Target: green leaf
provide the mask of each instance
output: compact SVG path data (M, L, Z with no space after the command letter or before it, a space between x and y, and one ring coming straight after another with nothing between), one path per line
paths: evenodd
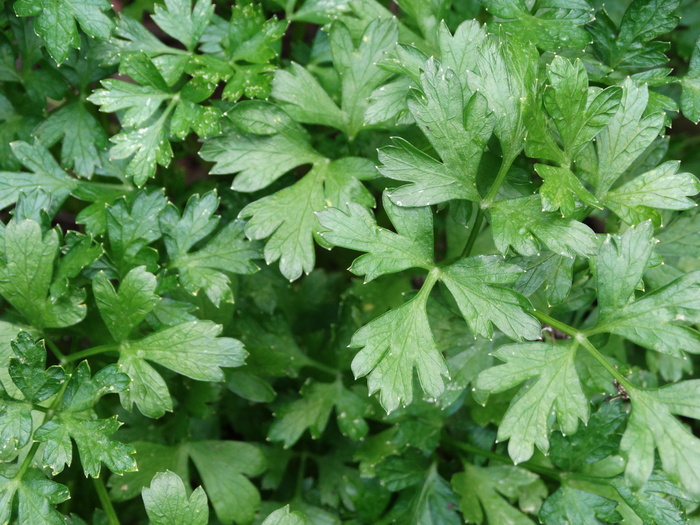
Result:
M59 404L60 414L37 429L33 438L37 441L46 443L43 454L43 462L52 468L55 473L61 472L65 465L71 466L72 459L72 448L71 439L76 443L83 469L86 475L98 477L102 461L113 472L119 474L136 470L136 461L132 456L135 452L132 447L108 438L121 426L116 416L108 419L86 419L85 411L89 409L93 417L92 407L104 394L121 392L129 386L129 380L126 374L119 372L117 365L111 365L103 369L92 377L88 363L84 360L72 374Z
M371 206L375 201L368 191L356 178L371 171L371 164L365 159L348 157L328 163L324 160L303 178L292 186L247 205L238 216L244 218L250 217L245 229L248 239L259 240L269 237L264 250L265 261L268 265L279 260L280 272L291 281L312 270L315 263L313 236L320 229L316 214L328 206L334 206L344 210L353 205Z
M342 98L341 107L346 116L345 134L352 140L364 125L364 116L370 95L390 74L377 65L385 53L392 48L398 40L398 25L395 18L384 19L376 18L367 26L356 47L347 26L339 21L333 22L330 32L330 44L334 65L342 80Z
M402 140L394 139L394 146L381 148L379 158L382 165L378 170L387 177L412 183L391 191L389 195L396 204L407 206L421 206L439 203L454 199L481 200L476 185L476 173L486 144L492 133L494 120L490 118L486 100L481 94L475 93L464 105L461 82L452 70L444 70L441 65L431 59L425 65L421 78L421 92L415 91L409 102L410 111L442 159L441 163Z
M37 404L50 398L59 392L66 380L66 374L60 366L52 366L46 370L46 350L42 341L35 342L33 337L24 330L17 334L17 339L11 342L11 346L15 355L9 359L8 373L13 382L22 394L25 400Z
M635 228L631 228L622 235L608 235L599 248L596 263L599 315L602 320L618 311L628 303L639 283L648 264L653 248L653 229L650 222L644 222Z
M413 380L415 367L422 388L430 397L437 398L444 390L443 376L448 377L448 370L444 359L436 346L430 328L426 312L427 295L419 293L416 297L395 310L391 310L367 324L353 335L350 346L361 349L352 361L352 370L356 377L368 376L368 383L370 394L380 390L380 402L388 413L403 405L410 404L413 398Z
M669 47L667 43L652 40L674 29L679 22L674 13L679 4L679 0L633 0L625 12L618 31L609 16L603 10L596 14L596 20L589 29L595 39L595 51L611 67L624 69L657 67L668 61L664 53Z
M419 523L427 525L459 525L462 521L456 511L456 497L449 485L437 472L436 464L433 464L428 472L425 480L413 499L405 523Z
M514 159L523 148L526 131L524 116L532 97L531 92L535 83L537 59L538 55L533 45L513 41L502 34L499 38L485 38L477 50L476 63L479 73L472 71L467 73L467 81L470 88L483 94L486 98L489 106L495 117L495 133L500 142L505 158Z
M645 347L679 357L683 356L682 351L700 352L700 333L684 325L683 321L696 322L700 309L700 272L688 273L662 287L631 301L632 296L647 266L653 245L651 224L646 222L618 237L609 237L601 245L597 260L598 300L600 310L598 323L593 331L615 333Z
M149 488L144 488L142 492L143 501L150 521L155 525L207 525L209 517L207 497L202 487L197 487L188 498L184 483L178 475L168 470L154 476Z
M234 367L241 366L247 354L238 340L226 337L216 337L221 333L222 327L209 321L189 321L171 326L137 341L123 341L119 348L120 352L119 364L132 381L129 390L120 394L122 405L130 410L134 403L145 416L157 418L174 408L165 379L146 361L151 361L183 375L202 381L225 381L221 367Z
M520 510L514 507L511 503L518 498L520 492L539 480L538 476L524 469L511 466L503 466L481 467L465 463L464 472L453 475L451 482L452 487L460 498L459 504L466 523L482 524L486 518L486 523L506 523L516 525L530 525L534 522Z
M508 451L514 462L519 463L532 458L535 444L544 454L549 451L550 415L553 411L564 434L569 434L577 431L579 419L586 424L589 414L588 402L583 392L574 363L575 349L570 344L524 343L516 345L507 345L498 349L493 355L506 363L484 371L478 376L476 388L492 393L502 392L532 378L538 379L528 383L510 405L498 430L498 440L509 439Z
M561 208L562 216L570 216L576 211L577 203L573 197L577 197L580 202L590 206L602 208L596 198L588 191L577 177L567 168L550 166L541 164L534 164L538 174L544 181L539 192L541 197L544 211L555 211Z
M664 258L683 257L691 257L696 258L700 257L700 239L696 234L700 227L700 214L696 208L687 212L678 214L666 227L659 231L657 238L660 242L656 245L655 252Z
M139 470L126 473L121 476L111 476L107 483L110 490L110 496L113 501L119 502L134 498L140 495L143 489L149 486L154 476L165 471L171 470L184 479L189 479L188 463L189 459L186 449L186 443L181 446L170 446L144 441L136 441L129 444L136 449L136 456Z
M564 436L560 433L554 433L550 438L551 452L550 457L553 463L565 471L575 471L580 470L585 466L604 459L618 451L621 435L620 428L626 420L626 413L622 411L621 403L611 403L602 403L599 409L591 415L587 425L578 429L576 433L570 436Z
M654 465L654 450L657 449L664 470L675 481L679 481L684 489L696 498L700 492L700 477L699 472L700 442L673 414L695 419L700 418L700 406L697 401L700 390L700 379L676 383L657 390L643 390L636 388L628 391L632 405L631 414L619 448L627 459L625 479L633 487L640 487L644 485L652 473Z
M131 158L126 169L127 176L131 177L137 186L141 186L155 174L157 164L167 168L173 156L169 135L185 140L191 129L201 137L218 134L220 130L218 120L222 113L216 108L199 104L210 96L216 87L216 81L203 77L195 77L186 82L176 94L168 84L175 84L184 70L184 63L168 83L144 49L139 49L135 52L125 54L120 61L120 72L130 77L140 85L135 85L121 80L109 79L102 81L103 89L95 90L88 99L101 107L101 111L114 111L126 109L122 122L122 132L110 138L114 145L110 151L110 156L115 159ZM175 8L175 0L168 6ZM166 100L168 105L160 109Z
M201 441L188 444L189 455L200 473L204 487L219 520L225 523L251 523L260 504L260 496L256 487L245 476L259 476L266 468L266 463L263 455L258 447L249 443L230 441Z
M682 87L680 106L685 117L697 124L700 120L700 37L694 47L687 72L680 80Z
M114 144L110 151L110 156L115 159L125 159L131 157L126 172L133 180L137 186L143 186L147 180L155 175L157 164L167 168L173 155L164 124L164 117L167 113L162 113L159 119L152 124L134 131L124 132L114 136L110 139Z
M527 314L522 310L530 310L531 306L527 300L519 294L505 287L516 282L523 271L520 267L505 263L499 255L465 258L442 269L440 277L454 297L460 310L474 335L489 338L493 337L492 323L507 335L515 340L528 339L540 339L541 329L539 321Z
M562 5L558 2L546 2L535 5L538 16L533 16L525 2L521 0L484 0L484 6L490 13L504 20L499 22L505 31L514 34L526 42L534 41L541 50L555 52L564 47L571 47L577 49L584 49L588 43L589 37L585 30L579 26L591 21L593 17L591 8L585 0L578 0L567 2ZM550 8L556 8L540 10L536 7ZM558 7L565 7L565 9L556 9Z
M272 95L281 102L281 106L298 122L330 126L344 131L351 139L368 124L377 124L377 119L370 119L368 112L369 100L373 92L389 75L387 71L378 67L378 63L385 53L394 46L398 38L396 20L388 19L376 19L367 25L356 48L347 26L339 21L333 24L330 31L330 45L335 67L341 77L342 100L340 109L311 74L301 66L292 63L291 70L279 70L275 76Z
M562 57L555 57L548 69L548 77L551 84L545 90L543 98L544 106L551 118L558 132L566 158L570 161L605 127L615 113L622 96L622 90L618 87L610 87L603 90L589 87L588 77L582 60L572 62Z
M48 150L38 144L31 145L25 142L18 141L10 144L12 151L19 161L33 173L19 172L0 172L0 209L16 203L22 193L26 194L38 187L51 194L53 206L59 207L68 196L77 188L78 184L76 180L68 176L60 167Z
M61 165L67 169L73 169L78 176L90 178L101 164L99 153L106 149L108 142L105 131L95 118L87 109L83 103L75 102L66 105L51 113L49 117L34 129L33 133L45 146L50 147L62 140L61 153Z
M222 330L221 326L209 321L194 321L176 325L157 332L137 341L123 342L120 347L123 356L132 356L151 361L193 379L203 381L223 381L225 378L221 367L237 367L242 365L247 354L238 340L227 337L218 337Z
M357 275L365 275L366 283L385 273L394 273L412 267L417 267L429 269L433 267L433 234L432 215L429 208L399 208L391 203L385 193L383 201L385 208L396 228L396 233L378 226L370 211L357 204L348 204L348 214L338 209L328 209L317 214L318 220L324 230L319 235L330 244L368 253L357 258L349 269Z
M574 523L584 525L600 525L606 523L621 521L622 517L616 510L617 502L598 495L573 488L566 485L563 485L545 501L538 516L542 523L549 525L564 523Z
M343 435L355 441L363 439L369 429L367 423L364 419L366 408L365 402L351 391L343 387L342 382L328 383L311 382L303 386L301 392L302 398L283 405L278 409L275 420L272 424L268 433L268 439L274 441L283 441L285 449L295 444L308 428L314 440L321 437L329 419L331 411L335 406L337 417L337 424Z
M639 489L633 491L626 484L623 478L614 478L610 481L622 499L632 510L641 523L655 523L673 525L686 525L688 521L677 505L677 499L686 499L687 495L681 491L660 472L655 471L645 485ZM667 495L673 496L676 501L672 501Z
M582 256L587 257L594 253L597 245L595 235L589 227L575 220L565 218L554 212L542 212L540 199L534 195L494 202L490 208L492 229L496 246L504 255L510 246L520 254L528 256L537 254L540 250L540 242L555 253L568 257Z
M608 191L615 182L649 146L659 134L663 127L663 113L645 114L649 97L647 85L638 86L632 79L626 79L622 84L622 97L614 115L596 137L596 144L597 161L596 172L591 174L591 183L594 187L598 196Z
M645 220L652 220L657 227L661 224L661 216L657 209L674 210L683 210L698 206L695 202L687 197L700 193L700 181L690 173L678 172L680 165L680 161L668 161L607 193L603 199L604 204L628 224L637 224Z
M700 333L683 323L697 323L700 310L700 272L691 272L648 294L618 310L599 322L595 329L596 332L610 332L621 336L642 346L677 357L683 357L683 351L700 353Z
M84 293L81 289L71 289L69 294L57 297L50 296L49 291L52 281L54 264L58 250L58 236L56 230L51 230L43 235L39 224L30 220L17 221L13 220L5 227L4 242L4 264L0 265L0 294L37 328L70 326L79 322L85 317L86 307L83 303Z
M278 101L280 107L297 122L312 124L318 124L344 130L347 124L347 116L335 103L312 75L303 67L293 61L288 70L280 69L276 71L272 85L272 96Z
M55 509L56 505L69 499L70 495L67 487L49 480L43 479L43 475L38 471L31 469L30 474L38 473L38 477L34 474L30 480L28 475L22 480L13 479L0 475L0 522L9 523L13 508L13 501L17 495L17 525L65 525L65 517Z
M37 404L50 398L59 392L66 380L66 374L61 367L55 365L46 370L46 351L42 342L36 342L28 332L19 331L17 338L10 343L14 356L9 357L9 366L5 367L3 376L7 376L0 386L0 424L0 442L4 444L0 452L0 460L7 461L13 459L19 450L29 443L34 425L32 417L33 404Z
M163 91L150 85L140 85L113 79L106 79L101 82L103 89L96 90L88 97L89 101L100 107L100 111L112 113L120 111L122 126L131 127L139 126L147 122L158 110L163 102L169 100L173 95L167 91Z
M132 269L121 281L118 294L103 272L98 272L93 278L93 291L98 308L103 319L115 341L120 342L127 339L132 330L147 316L159 300L158 296L154 294L156 287L156 279L154 275L146 271L144 266Z
M321 437L338 396L338 385L334 383L325 383L313 382L304 386L301 391L302 399L293 402L285 405L279 409L275 420L272 424L268 433L268 439L275 441L283 441L285 449L295 444L307 428L314 439Z
M182 217L174 206L168 206L160 218L160 223L167 249L171 259L170 266L178 269L180 282L187 291L195 295L201 290L205 292L214 305L218 307L222 301L234 301L227 273L246 274L253 273L259 269L251 260L261 256L255 244L246 241L244 235L244 225L240 222L232 222L225 226L198 251L188 253L192 246L206 237L214 231L219 221L219 216L212 216L219 202L215 192L209 192L203 196L193 195L188 201Z
M208 26L214 11L214 7L210 0L197 0L193 7L190 0L165 0L165 6L155 4L152 19L166 33L179 41L190 51L194 50Z
M275 511L268 515L262 523L262 525L307 525L308 521L304 515L297 511L291 511L288 504L285 506Z
M106 225L111 251L111 257L124 276L131 268L142 265L145 260L150 260L148 245L161 237L161 232L158 221L154 220L166 206L167 202L162 191L155 191L148 193L142 191L136 194L134 198L128 202L125 198L117 200L114 204L106 209Z
M80 37L76 23L77 22L85 33L93 37L105 40L109 37L114 25L112 19L103 12L113 9L111 3L106 0L66 0L59 4L50 0L17 0L14 4L15 13L19 16L35 16L34 29L42 38L50 55L55 61L59 65L67 59L72 48L80 48Z
M558 304L565 300L569 293L572 286L574 259L548 252L538 256L520 259L519 265L526 270L513 286L514 290L528 297L534 294L537 290L542 289L549 304L554 305Z
M322 157L309 145L307 132L280 109L269 103L256 101L238 103L227 115L239 128L229 128L222 136L206 141L200 152L203 160L216 162L210 173L215 174L238 173L231 188L238 191L252 192L266 187L288 171L300 165L320 162Z

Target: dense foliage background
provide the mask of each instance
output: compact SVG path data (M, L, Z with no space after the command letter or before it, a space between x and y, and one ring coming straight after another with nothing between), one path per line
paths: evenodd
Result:
M0 523L41 524L357 524L700 523L700 379L696 380L700 339L700 217L696 207L700 170L700 6L695 0L536 0L272 0L249 2L170 0L0 0L0 338Z

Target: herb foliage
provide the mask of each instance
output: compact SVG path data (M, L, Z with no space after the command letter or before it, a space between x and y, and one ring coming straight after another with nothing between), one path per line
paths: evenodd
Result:
M603 6L599 0L399 0L212 1L0 0L0 272L0 524L336 524L581 523L678 524L700 522L700 381L695 376L700 348L700 219L695 199L700 191L696 122L700 121L700 21L694 0L626 0Z

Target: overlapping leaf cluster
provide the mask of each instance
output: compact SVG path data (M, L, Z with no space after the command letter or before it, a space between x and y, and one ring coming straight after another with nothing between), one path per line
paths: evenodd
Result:
M696 211L700 169L695 123L700 119L700 26L693 0L628 0L603 6L598 0L413 0L195 1L5 0L0 8L0 222L0 523L302 524L307 523L591 523L675 524L696 522L700 500L700 384L695 371L700 344L700 216Z

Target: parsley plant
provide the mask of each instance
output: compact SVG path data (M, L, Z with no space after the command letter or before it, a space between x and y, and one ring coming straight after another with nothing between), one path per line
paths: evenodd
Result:
M698 123L700 112L700 6L691 0L475 0L132 0L0 0L0 253L0 524L314 525L319 524L695 524L700 523L700 331L700 243Z

